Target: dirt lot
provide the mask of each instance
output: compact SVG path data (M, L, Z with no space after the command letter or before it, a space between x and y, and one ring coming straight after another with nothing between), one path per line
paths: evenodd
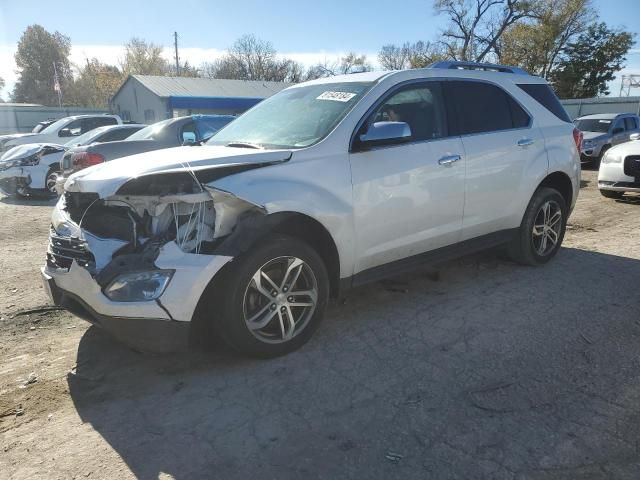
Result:
M303 350L283 358L262 362L238 358L224 351L153 357L129 351L70 314L54 311L21 313L47 304L38 276L45 249L51 203L0 201L0 477L13 479L60 478L243 478L460 478L515 479L640 478L640 197L618 202L602 198L595 187L595 172L584 171L582 192L560 255L544 269L519 267L490 252L442 265L437 274L422 272L354 290L344 301L334 303L316 337Z

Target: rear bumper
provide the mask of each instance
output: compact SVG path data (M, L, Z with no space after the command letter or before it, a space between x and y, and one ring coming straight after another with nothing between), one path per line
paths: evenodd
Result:
M139 317L128 317L105 315L98 312L79 296L58 286L54 278L43 267L42 276L45 290L54 304L63 308L77 316L102 329L121 342L139 350L151 352L164 353L183 350L188 347L191 322L174 321L163 318Z

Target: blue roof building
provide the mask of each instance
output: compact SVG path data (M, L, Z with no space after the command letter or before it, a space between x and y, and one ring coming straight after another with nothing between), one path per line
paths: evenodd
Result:
M149 124L167 118L192 114L225 114L238 115L262 100L291 85L281 82L253 81L200 78L135 75L130 75L113 97L110 103L111 110L126 120Z

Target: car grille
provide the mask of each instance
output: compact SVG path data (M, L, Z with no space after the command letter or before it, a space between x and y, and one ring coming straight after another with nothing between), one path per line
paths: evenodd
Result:
M82 267L94 268L95 264L95 259L92 253L88 249L86 242L77 238L71 237L64 237L57 234L52 227L50 231L49 244L47 254L47 265L51 268L62 268L69 269L75 259Z
M630 156L627 156L624 161L624 171L625 175L632 177L636 177L636 178L640 177L640 155L634 155Z

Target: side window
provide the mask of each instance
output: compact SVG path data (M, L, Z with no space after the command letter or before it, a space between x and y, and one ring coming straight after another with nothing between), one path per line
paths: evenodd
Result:
M615 123L612 130L612 133L618 133L625 130L625 126L624 119L618 119Z
M402 89L390 95L369 117L365 123L362 133L365 133L371 124L378 122L391 121L408 123L411 129L412 141L420 141L440 138L446 136L446 122L444 104L440 82L430 82L416 86L410 86Z
M225 125L230 122L230 119L224 118L214 119L202 120L197 122L198 140L207 140L212 136Z
M126 138L136 131L132 129L119 128L119 129L110 130L98 138L97 141L102 142L109 142L122 140Z
M637 128L635 120L633 117L627 117L624 119L626 130L633 130Z
M482 82L464 81L452 81L448 83L451 100L455 106L457 117L458 128L460 134L472 134L499 131L526 126L529 122L528 116L516 102L503 90L496 86Z
M67 130L71 132L71 136L77 136L84 132L82 130L82 123L83 119L78 119L73 121L68 124L62 129L60 130ZM60 133L59 131L59 135L60 137Z
M95 118L87 118L81 120L81 133L85 133L94 129L99 126Z
M201 140L201 138L198 138L196 122L192 121L184 125L180 131L179 141L180 143L189 142L193 141L193 142Z

